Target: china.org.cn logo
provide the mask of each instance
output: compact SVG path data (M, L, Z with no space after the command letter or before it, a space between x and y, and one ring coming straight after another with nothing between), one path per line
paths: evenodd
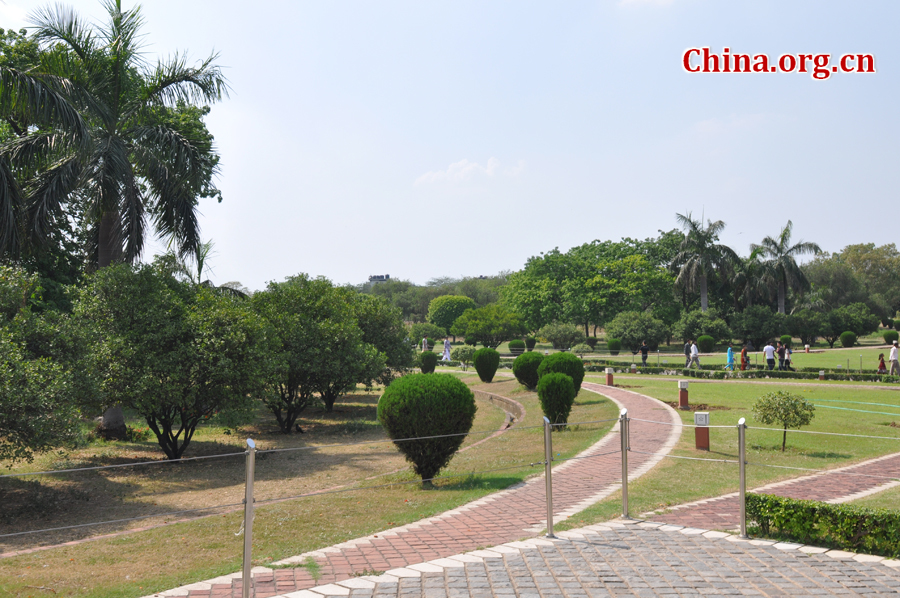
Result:
M767 54L748 54L732 53L726 46L720 54L712 53L709 47L686 49L682 56L682 64L685 71L692 73L810 73L814 80L825 80L837 73L875 73L875 59L873 54L855 53L842 54L832 65L832 55L820 53L814 54L784 54L772 61Z

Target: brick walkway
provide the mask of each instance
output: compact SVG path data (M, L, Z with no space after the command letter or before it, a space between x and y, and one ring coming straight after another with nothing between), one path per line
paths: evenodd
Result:
M347 579L362 572L392 570L473 550L481 546L493 546L537 534L546 526L545 485L541 476L433 518L282 561L282 563L302 563L311 557L319 565L320 578L314 581L305 567L279 569L255 568L254 573L255 598L270 597ZM621 482L621 466L618 433L611 433L579 456L611 452L615 453L590 459L572 460L553 468L554 521L562 520L618 490ZM660 433L659 426L631 426L631 446L650 453L664 454L671 450L681 433L679 416L673 410L656 400L629 391L586 382L582 389L601 393L627 408L631 417L672 423L665 433ZM237 597L241 595L240 573L163 592L161 595L200 597ZM634 478L649 470L662 457L634 454L629 456L629 479Z

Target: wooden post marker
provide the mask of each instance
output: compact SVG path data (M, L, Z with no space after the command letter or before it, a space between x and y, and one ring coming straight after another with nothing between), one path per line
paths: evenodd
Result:
M819 380L825 380L825 372L824 370L820 370L819 373Z
M709 428L709 412L695 412L694 416L695 430L695 445L696 449L710 451Z
M613 383L614 378L613 373L614 375L614 369L610 367L607 367L605 371L606 373L606 385L609 386L614 386L614 381Z
M689 410L688 391L688 381L682 380L678 381L679 395L679 409L685 410Z

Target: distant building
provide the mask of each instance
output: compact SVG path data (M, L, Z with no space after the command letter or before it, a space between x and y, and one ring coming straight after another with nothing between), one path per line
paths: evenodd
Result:
M390 280L390 274L386 274L384 275L370 275L367 280L371 283L385 282Z

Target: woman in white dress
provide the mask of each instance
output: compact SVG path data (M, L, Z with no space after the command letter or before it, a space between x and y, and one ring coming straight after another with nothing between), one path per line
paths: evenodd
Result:
M450 353L451 349L451 345L449 339L444 339L443 344L443 352L442 361L451 361Z

